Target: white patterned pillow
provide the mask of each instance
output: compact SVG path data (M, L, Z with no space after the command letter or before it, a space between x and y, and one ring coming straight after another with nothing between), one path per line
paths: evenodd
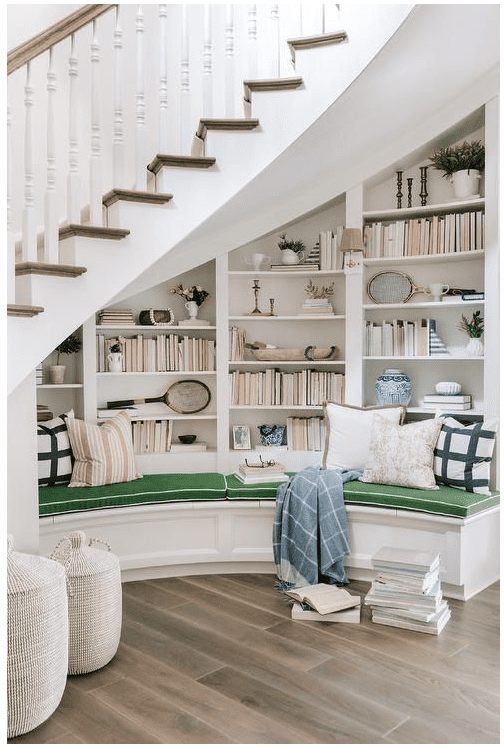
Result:
M434 448L436 446L443 419L435 418L399 426L391 423L379 414L375 414L371 434L371 457L360 480L364 482L433 490L438 489L435 479L433 469Z
M434 453L434 473L438 483L476 493L490 493L489 485L490 479L490 466L495 443L496 433L498 423L497 419L483 422L479 422L466 426L451 418L446 418L442 427Z
M37 423L38 472L38 486L45 486L66 485L71 481L73 457L66 423L66 419L75 417L72 409L67 413L63 414L56 418L46 421Z
M122 411L114 417L99 426L76 419L68 419L67 424L70 440L75 460L71 481L68 487L100 486L130 481L142 477L136 468L132 441L131 424L129 416L126 411Z
M385 418L398 425L402 423L406 410L403 406L392 406L360 407L326 402L324 408L324 412L326 424L326 438L323 465L326 469L363 469L369 460L371 432L374 414L378 411Z

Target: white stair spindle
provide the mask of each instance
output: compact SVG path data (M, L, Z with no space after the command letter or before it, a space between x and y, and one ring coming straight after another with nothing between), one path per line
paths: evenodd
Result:
M72 33L71 42L71 49L69 61L69 91L68 104L69 110L68 114L69 120L69 168L67 180L67 210L69 223L80 223L79 160L78 125L77 76L78 78L78 59L75 52L75 39Z
M116 7L116 20L114 34L114 112L113 135L113 178L115 187L125 187L125 157L124 134L123 88L123 34L120 22L120 10L121 6L119 3Z
M22 233L23 261L37 262L37 241L34 214L34 176L33 153L33 133L32 110L34 103L30 72L30 61L26 67L26 81L24 90L25 120L24 147L24 205L22 219Z
M93 27L91 47L91 149L90 172L90 225L101 226L103 222L102 197L102 170L100 128L100 103L99 99L100 89L100 48L96 32L96 21L93 21Z
M182 156L191 153L192 135L191 129L190 82L189 59L189 36L188 9L186 4L182 5L182 35L180 87L181 98L180 103L180 147Z
M168 153L168 80L167 57L167 26L168 4L160 4L159 7L159 153Z
M44 227L44 256L45 262L57 264L59 260L59 251L57 209L56 174L55 108L56 78L53 61L53 47L49 51L49 61L47 74L47 184L45 198Z
M235 80L234 36L234 25L233 4L226 4L226 10L225 33L225 118L233 118L235 114L234 94Z
M8 104L7 109L7 210L6 214L7 230L7 303L15 303L15 245L13 221L12 206L12 120L10 107Z
M203 60L203 80L202 84L203 112L203 116L209 118L213 117L213 89L212 30L212 13L210 4L205 4L204 11L204 37Z
M272 69L271 71L272 77L276 78L280 77L280 56L279 33L279 7L277 3L271 6L270 18L271 24L270 23L271 37L271 51Z
M144 17L142 6L139 4L136 16L136 95L135 100L136 122L136 168L135 189L141 191L146 190L146 168L147 164L146 151L145 103L143 46L144 42Z
M248 9L247 38L247 53L248 57L247 62L247 78L253 80L257 78L258 72L258 59L257 36L257 4L249 4Z

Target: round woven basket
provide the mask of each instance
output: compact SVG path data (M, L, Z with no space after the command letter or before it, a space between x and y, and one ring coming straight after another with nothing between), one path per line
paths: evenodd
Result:
M120 640L122 616L122 592L119 559L112 552L92 547L92 543L103 542L92 538L86 547L86 534L80 531L75 531L62 538L50 557L63 565L67 576L68 586L69 646L68 674L78 674L91 672L104 666L115 656Z
M68 661L68 619L66 582L64 570L60 564L46 558L13 551L13 537L8 535L7 558L7 631L8 635L7 674L7 700L8 704L7 737L11 738L31 731L51 716L60 702L66 685Z

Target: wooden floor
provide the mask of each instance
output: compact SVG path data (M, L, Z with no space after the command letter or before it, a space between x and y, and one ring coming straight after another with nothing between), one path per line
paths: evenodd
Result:
M366 606L360 624L303 623L290 621L290 607L274 588L274 576L257 574L225 574L124 583L122 640L117 655L108 666L92 674L69 677L62 701L50 719L27 735L12 739L8 743L193 744L353 743L372 744L499 743L499 587L497 583L466 603L448 600L453 616L439 637L372 624ZM349 589L364 596L369 584L354 581Z

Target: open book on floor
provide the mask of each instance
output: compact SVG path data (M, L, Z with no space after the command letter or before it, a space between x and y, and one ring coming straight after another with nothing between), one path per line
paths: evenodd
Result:
M358 605L354 607L325 614L321 614L312 609L304 609L300 603L294 602L291 616L293 620L318 621L344 623L360 623L360 618L361 606Z
M308 605L316 611L323 615L350 608L360 605L361 601L360 596L353 596L346 590L338 586L324 583L286 590L286 594L302 605Z

